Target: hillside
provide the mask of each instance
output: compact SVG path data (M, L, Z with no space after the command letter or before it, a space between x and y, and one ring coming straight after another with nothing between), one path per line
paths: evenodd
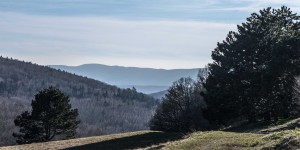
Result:
M250 124L239 126L238 129L244 129L246 130L234 131L238 128L228 129L230 130L217 131L197 132L186 135L178 133L169 133L153 131L143 131L120 134L76 139L61 141L57 141L51 142L30 144L10 147L2 147L1 150L17 150L21 149L26 150L53 149L63 149L72 150L91 149L89 150L98 149L112 149L116 150L121 149L162 149L179 150L188 149L186 150L195 149L203 150L220 149L241 150L254 149L258 150L285 149L298 149L300 145L299 137L300 139L300 118L285 122L279 122L276 124L270 126L266 126L257 124ZM279 129L275 132L273 129ZM267 130L270 132L261 132Z
M158 103L158 101L147 95L140 93L133 89L121 89L93 79L76 75L48 67L21 61L0 57L0 134L0 145L8 145L15 144L12 134L15 129L13 121L18 114L25 110L29 110L31 101L34 95L39 91L50 86L54 86L60 89L65 93L70 96L71 102L73 107L79 109L79 118L81 121L78 131L78 137L82 137L133 131L148 129L148 122L152 115Z
M148 94L149 95L157 99L161 99L160 100L167 94L168 90L163 90L165 91L162 91L154 93Z
M182 77L189 77L196 78L198 71L202 68L188 69L178 69L168 70L164 69L142 68L130 67L114 66L110 66L98 64L86 64L78 66L73 66L51 65L50 67L63 70L85 76L102 81L110 84L115 85L126 88L130 87L130 88L134 86L137 90L148 94L157 92L165 90L175 81Z

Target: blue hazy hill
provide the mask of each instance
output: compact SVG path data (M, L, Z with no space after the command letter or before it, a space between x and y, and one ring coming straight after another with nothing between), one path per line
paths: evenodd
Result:
M135 87L138 91L143 92L148 94L157 92L165 90L175 81L182 77L191 77L195 79L197 75L200 68L188 69L174 69L170 70L162 69L144 68L130 67L114 66L110 66L98 64L83 64L85 65L75 66L53 65L49 67L62 70L80 75L85 76L114 85L118 86L122 88L130 88Z

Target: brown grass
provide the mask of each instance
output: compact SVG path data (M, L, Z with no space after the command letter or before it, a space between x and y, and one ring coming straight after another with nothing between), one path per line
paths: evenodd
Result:
M216 149L227 150L249 150L255 149L259 150L284 149L299 149L300 145L300 138L299 119L288 121L281 124L270 126L264 129L261 125L257 125L258 131L252 124L250 127L253 132L249 132L249 125L240 128L239 130L245 128L248 133L245 133L237 130L233 131L228 130L224 131L219 131L197 132L186 135L179 133L169 133L154 131L142 131L119 134L75 139L61 141L57 141L14 146L1 147L0 150L50 150L54 149L77 150L85 149L92 150L102 150L143 149L163 149L174 150L172 149L185 150L195 149L204 150L212 150Z
M49 150L64 149L68 148L73 147L90 144L95 143L112 140L113 139L126 137L144 134L150 132L148 131L140 131L136 132L133 132L121 134L116 134L101 136L90 137L84 138L73 139L69 140L55 141L41 143L37 143L21 145L14 146L0 147L0 150Z
M155 149L160 147L165 143L172 141L178 140L184 136L180 133L168 133L156 131L139 131L137 132L133 132L120 134L116 134L103 136L98 136L85 138L81 138L68 140L56 141L40 143L29 144L14 146L1 147L0 150L54 150L58 149L73 150L79 150L83 149L94 150L92 149L99 150L103 150L134 149L151 149L155 148Z

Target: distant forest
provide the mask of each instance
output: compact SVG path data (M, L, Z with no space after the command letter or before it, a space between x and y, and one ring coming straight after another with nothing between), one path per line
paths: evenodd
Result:
M15 144L15 140L12 136L12 134L16 129L13 122L16 116L25 110L29 110L31 100L37 92L50 86L53 86L62 90L65 94L70 96L71 102L73 108L78 108L79 112L79 119L81 122L77 131L77 137L91 136L140 130L148 129L148 122L159 102L159 101L147 95L137 92L134 87L131 89L123 89L95 80L73 74L63 71L50 68L46 66L41 66L27 62L15 60L11 58L6 58L0 57L0 140L0 146L7 145L11 145Z

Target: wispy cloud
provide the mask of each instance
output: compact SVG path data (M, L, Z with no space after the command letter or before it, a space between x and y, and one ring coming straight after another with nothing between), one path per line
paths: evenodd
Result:
M94 16L109 17L125 19L151 19L156 20L160 19L173 20L187 20L210 21L226 22L235 21L240 21L251 12L256 11L259 9L270 6L276 7L280 7L281 5L285 5L296 8L298 10L300 2L288 0L274 0L270 1L264 0L190 0L153 0L149 1L141 0L88 0L90 1L82 0L42 0L44 1L36 0L0 0L0 10L3 12L17 12L37 15L72 16Z
M212 50L216 47L216 43L224 39L229 30L235 30L236 24L243 22L251 13L270 6L277 8L283 5L291 7L294 12L300 11L300 1L284 0L209 0L152 0L150 1L140 0L44 0L0 0L0 54L36 62L42 64L57 64L78 65L84 63L104 63L104 64L147 67L166 68L183 68L202 67L211 61L210 55Z
M226 2L232 3L231 4L225 7L220 7L215 9L215 10L227 12L225 11L231 11L250 12L256 12L260 10L261 9L269 7L278 8L282 6L286 6L290 7L293 11L297 12L300 11L300 1L292 0L230 0Z
M210 61L210 53L215 47L217 42L223 40L229 30L234 30L235 25L231 24L190 21L133 21L96 17L50 17L26 15L13 13L1 13L0 16L0 50L2 54L39 62L43 64L64 64L75 65L92 62L95 63L116 64L129 66L173 68L181 68L202 67ZM33 53L36 57L31 58Z

